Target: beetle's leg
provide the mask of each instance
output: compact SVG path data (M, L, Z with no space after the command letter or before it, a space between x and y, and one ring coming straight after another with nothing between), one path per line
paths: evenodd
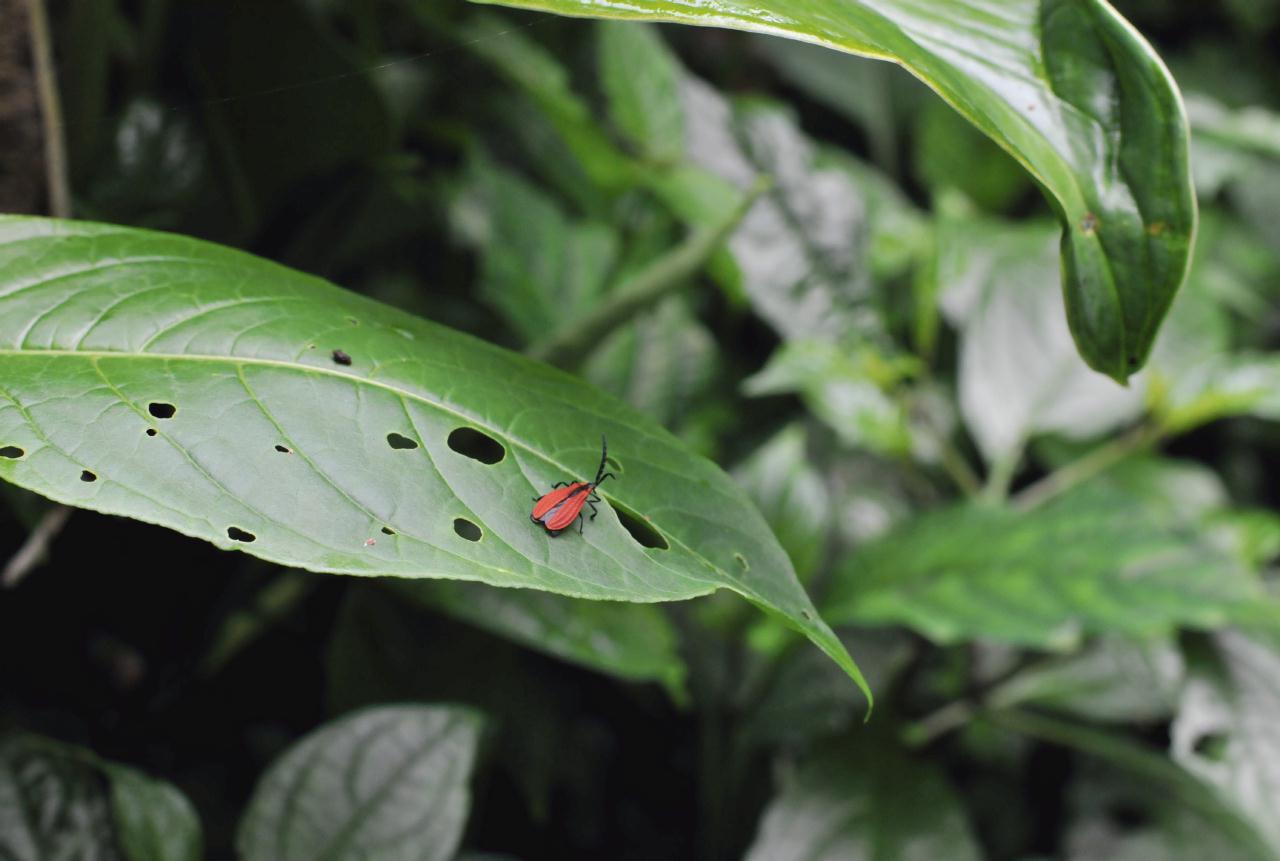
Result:
M553 483L552 488L558 488L568 486L569 483L564 481Z
M581 512L577 518L579 526L579 531L581 536L583 533L583 529L586 521L582 517Z
M594 520L598 514L598 510L594 502L588 501L588 504L592 511L590 519Z

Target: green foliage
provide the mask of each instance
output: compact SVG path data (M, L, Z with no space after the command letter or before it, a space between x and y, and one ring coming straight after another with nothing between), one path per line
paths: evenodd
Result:
M909 857L943 857L966 861L981 857L958 804L942 777L885 741L868 739L855 746L815 751L812 762L804 765L764 812L759 835L746 857L750 861L835 861L842 858L887 861Z
M468 783L474 763L481 725L477 716L460 709L435 706L392 706L357 712L308 735L286 752L263 776L250 801L238 835L238 847L244 859L357 859L370 857L443 861L454 857L469 811Z
M1146 43L1106 3L1017 3L995 22L977 4L947 5L944 9L905 3L842 6L839 11L781 0L767 4L726 2L705 9L666 2L618 3L589 0L503 0L512 5L568 14L669 21L736 28L785 36L902 64L1020 162L1053 199L1061 220L1065 300L1070 324L1082 357L1094 368L1122 382L1144 364L1161 320L1184 277L1197 213L1189 176L1185 111L1168 72ZM962 51L938 32L963 31Z
M82 0L51 7L76 221L0 216L0 582L0 856L129 858L768 859L1277 860L1280 526L1276 494L1280 185L1274 4L1123 3L1136 29L1100 0L1007 3L510 0L569 16L498 12L472 4L291 1L270 8ZM554 538L528 519L533 500L554 482L591 477L606 433L612 472L597 519ZM1177 88L1138 30L1160 40L1187 100L1191 140ZM5 156L30 178L43 168L16 149ZM628 16L715 26L655 27Z
M326 572L466 579L588 598L641 601L682 600L727 586L806 631L862 685L857 669L810 604L785 555L743 495L713 465L684 451L669 434L625 406L549 368L244 254L184 239L118 228L24 219L0 220L0 254L7 277L0 291L0 367L5 377L0 437L19 455L0 461L0 476L61 501L154 522L276 562ZM539 496L555 481L590 475L595 446L578 432L586 421L612 440L619 480L600 492L608 502L588 537L564 542L530 525L526 495ZM92 448L59 438L64 432L80 436L91 423L96 428ZM680 491L681 481L697 481L700 493ZM135 299L165 291L149 304ZM116 310L103 326L105 305Z
M1054 649L1070 648L1092 633L1118 633L1136 637L1165 636L1177 627L1213 628L1262 616L1275 617L1280 608L1253 571L1194 529L1204 516L1170 507L1165 492L1183 492L1169 464L1141 463L1122 474L1095 479L1027 513L969 503L919 516L898 530L858 550L839 571L823 608L834 622L903 623L943 643L980 638Z
M198 861L202 856L201 825L191 804L176 788L121 765L100 759L85 749L30 735L15 735L0 741L0 852L16 861L40 861L47 858L98 857L122 858L128 861Z

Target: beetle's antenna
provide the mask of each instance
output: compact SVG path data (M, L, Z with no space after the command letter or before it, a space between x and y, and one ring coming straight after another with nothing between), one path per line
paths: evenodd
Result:
M604 434L602 432L602 458L593 484L598 486L603 479L607 462L607 442Z

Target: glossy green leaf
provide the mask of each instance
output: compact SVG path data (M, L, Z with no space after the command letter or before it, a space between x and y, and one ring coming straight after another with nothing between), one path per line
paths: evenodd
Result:
M684 112L686 157L691 164L742 191L766 176L772 181L768 192L750 208L728 243L745 294L756 313L785 338L838 338L861 330L869 324L864 306L871 283L862 257L866 241L866 209L855 183L847 172L824 162L818 149L787 110L779 105L749 100L730 101L705 82L686 75L680 93Z
M886 739L866 739L865 734L860 744L821 748L765 810L758 837L746 855L746 861L899 861L947 858L953 861L977 861L981 856L960 804L943 777L925 763L901 751Z
M596 122L587 103L573 91L568 71L554 55L513 25L493 14L481 14L475 16L458 30L459 41L489 63L531 100L554 129L592 183L601 189L615 192L638 184L640 166L613 144L602 125Z
M656 27L631 25L606 21L599 24L597 46L601 85L607 97L610 116L615 126L646 159L660 163L673 163L683 156L683 115L680 107L678 86L684 70L667 47Z
M497 586L536 588L578 597L646 602L686 599L727 587L802 630L860 682L856 666L816 612L760 515L725 474L627 406L563 373L249 255L180 237L84 223L8 217L0 225L0 477L69 504L142 519L282 564L323 572L478 580ZM617 478L604 484L599 517L583 532L551 537L528 519L532 500L556 482L589 476L597 466L599 435L606 433Z
M118 859L125 861L198 861L202 856L201 825L189 801L176 788L121 765L101 760L90 751L36 736L20 735L0 741L0 857L14 861L44 861L57 858Z
M469 784L482 725L476 713L456 707L403 705L372 708L341 718L304 737L266 771L255 790L237 833L237 848L245 861L304 861L378 858L390 861L449 861L460 843L470 806Z
M668 0L500 0L509 5L573 15L671 21L768 33L900 63L1021 163L1049 195L1061 220L1064 284L1068 318L1081 355L1092 367L1122 381L1145 362L1161 320L1185 274L1196 215L1187 157L1187 126L1180 97L1165 67L1140 35L1103 0L1017 0L994 9L979 3L858 2L835 5L811 0L718 0L709 4Z
M809 462L806 450L807 433L802 425L795 424L784 428L733 470L734 478L751 496L764 515L790 557L802 582L807 582L816 572L828 550L833 514L830 496L822 474Z
M800 394L809 410L833 429L845 445L891 455L903 455L910 449L911 442L905 405L886 392L886 388L897 382L912 366L896 364L869 344L843 345L815 338L784 343L761 371L744 382L743 389L748 395L759 396L796 392Z
M899 166L901 139L905 131L906 120L922 97L930 97L926 89L888 64L835 52L819 46L792 40L761 36L752 38L752 47L762 56L787 80L809 96L856 123L866 135L872 159L882 170L895 175Z
M1170 432L1182 431L1219 418L1246 415L1280 422L1280 357L1273 353L1244 352L1240 353L1225 353L1206 358L1172 381L1157 411L1157 417Z
M1184 691L1178 715L1170 731L1174 759L1203 782L1260 832L1276 857L1280 857L1280 822L1275 815L1280 806L1280 638L1227 631L1215 636L1216 655L1196 668Z
M1031 435L1055 432L1071 438L1091 438L1135 417L1142 409L1142 392L1136 387L1122 389L1080 364L1064 319L1051 226L949 218L938 224L936 273L944 315L960 334L958 400L965 423L988 463L1017 454Z
M607 224L591 220L573 220L548 196L523 178L477 154L470 161L464 183L451 206L450 216L455 232L481 255L480 296L504 317L509 326L527 343L538 342L594 305L605 291L618 255L618 238Z
M582 666L634 681L655 681L664 685L678 702L688 698L684 688L686 668L677 650L677 635L668 617L655 605L590 601L528 590L505 590L479 584L439 580L428 582L402 582L392 585L399 594L497 635Z
M574 742L573 708L557 696L546 672L546 661L521 648L469 626L438 617L379 584L359 584L347 591L335 618L325 660L326 705L331 712L342 713L390 702L450 702L476 709L493 726L491 763L506 773L522 793L534 817L545 818L554 791L572 788L573 761L566 761L562 752Z
M583 376L592 383L625 401L643 413L678 433L690 416L690 406L701 403L712 389L720 362L715 340L681 297L670 297L652 309L641 314L603 340L583 366Z
M834 623L903 623L940 642L987 639L1045 648L1067 648L1089 633L1113 633L1139 637L1166 635L1179 627L1218 628L1234 620L1278 612L1255 573L1201 532L1198 512L1176 512L1183 499L1155 501L1121 470L1081 486L1027 513L969 503L926 513L855 553L838 573L823 610Z

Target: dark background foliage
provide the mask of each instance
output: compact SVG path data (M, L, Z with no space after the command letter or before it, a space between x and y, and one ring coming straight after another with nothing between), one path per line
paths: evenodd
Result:
M842 729L864 774L937 768L988 858L1080 858L1082 820L1123 835L1149 834L1164 822L1163 802L1071 733L970 720L964 708L1042 656L1040 642L993 643L896 618L842 620L880 701L870 727L858 728L859 701L848 681L789 650L766 662L772 629L713 599L672 607L693 704L678 704L658 686L616 680L395 597L383 584L287 572L136 521L75 512L44 561L0 598L0 722L77 744L170 781L191 799L203 823L208 858L231 857L236 824L263 769L293 741L339 714L369 703L412 701L471 703L490 717L464 847L523 858L739 858L756 839L762 811L805 752L829 743L825 720ZM597 66L598 26L592 22L504 12L497 28L473 29L477 8L459 3L339 2L244 3L75 0L50 4L76 217L182 232L246 249L517 350L536 338L517 324L536 312L493 300L495 272L527 271L528 257L502 262L503 227L474 228L468 217L510 205L523 231L545 226L547 201L570 225L536 236L555 247L587 221L618 247L610 273L630 271L679 239L682 227L642 192L613 193L565 152L539 104L492 57L532 41L558 60L609 136L630 146L610 122ZM821 582L873 531L857 522L857 498L871 498L871 521L899 522L958 495L938 460L912 456L890 413L849 429L813 378L753 379L785 343L750 300L705 275L662 320L624 330L583 358L587 377L633 401L723 466L742 465L787 427L801 426L798 500L771 505L767 491L756 495L800 570ZM955 320L921 322L916 294L936 224L957 210L963 219L1038 223L1050 214L1041 194L1015 164L897 68L831 55L858 86L827 88L813 59L731 31L666 27L657 30L687 69L729 97L786 105L804 136L830 154L874 167L918 220L883 228L854 264L883 322L884 362L911 355L954 415L962 334ZM1167 61L1184 91L1226 110L1280 105L1280 3L1117 2ZM1221 181L1200 183L1205 218L1200 253L1216 285L1250 294L1227 313L1232 349L1270 350L1279 336L1276 154L1250 150L1244 167L1207 132L1203 163L1220 167ZM1207 466L1234 505L1256 513L1254 568L1274 550L1278 435L1257 411L1161 435L1160 455ZM1170 747L1170 710L1119 709L1117 722L1090 712L1126 682L1106 673L1099 684L1024 695L1075 702L1058 714L1105 724L1148 753ZM1071 439L1050 427L1008 477L1015 494L1076 457L1123 439L1117 422ZM0 508L0 560L17 551L48 505L7 485ZM923 732L926 744L887 765L876 765L876 739ZM1162 642L1192 664L1213 636L1200 631ZM39 152L14 149L5 154L12 177L41 175ZM979 464L982 431L954 432L954 456ZM41 210L30 189L13 184L7 209ZM924 787L891 788L888 779L876 791L910 800L930 797ZM568 297L573 271L551 280Z

